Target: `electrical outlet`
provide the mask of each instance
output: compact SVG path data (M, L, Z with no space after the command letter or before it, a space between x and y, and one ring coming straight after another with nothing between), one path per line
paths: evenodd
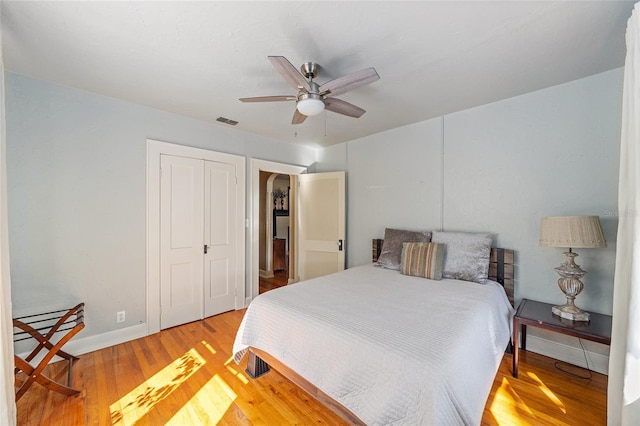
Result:
M118 313L117 311L116 321L117 323L121 323L125 321L125 311L119 311Z

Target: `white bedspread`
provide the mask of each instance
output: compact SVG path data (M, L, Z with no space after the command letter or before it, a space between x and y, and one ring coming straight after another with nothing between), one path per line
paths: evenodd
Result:
M367 265L267 292L254 299L244 317L237 334L233 349L235 360L239 362L249 346L265 351L295 371L350 410L367 424L479 425L487 397L510 336L510 327L513 311L503 290L498 283L489 282L485 285L455 280L434 281L402 275L398 272Z

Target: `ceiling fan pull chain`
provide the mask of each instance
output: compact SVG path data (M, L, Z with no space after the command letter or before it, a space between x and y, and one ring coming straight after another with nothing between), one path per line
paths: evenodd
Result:
M325 109L324 116L324 136L326 139L327 135L327 124L326 111Z

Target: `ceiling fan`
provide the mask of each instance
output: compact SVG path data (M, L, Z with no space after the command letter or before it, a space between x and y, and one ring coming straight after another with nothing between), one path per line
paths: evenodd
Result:
M239 98L243 102L263 102L296 101L296 108L292 120L292 124L300 124L309 116L320 114L324 109L351 117L358 118L364 114L365 110L348 102L333 97L361 86L372 83L380 78L374 68L369 68L341 77L331 80L319 86L313 79L319 74L320 66L315 62L306 62L300 67L301 73L283 56L269 56L268 58L277 70L292 87L298 90L297 95L287 95Z

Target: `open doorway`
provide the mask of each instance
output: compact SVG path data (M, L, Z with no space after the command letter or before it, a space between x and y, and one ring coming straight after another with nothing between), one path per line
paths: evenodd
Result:
M288 283L297 281L296 246L297 242L296 229L296 189L298 176L306 171L305 167L254 159L250 159L251 173L251 221L250 238L251 250L250 254L251 282L251 289L247 297L246 306L260 293L260 278L269 279L277 275ZM286 236L285 241L286 271L274 271L273 263L274 253L274 230L276 238ZM288 178L288 198L282 200L278 198L274 200L272 184L276 183L276 187L284 186ZM284 183L276 182L279 176L279 180ZM287 211L287 217L282 211ZM283 244L281 241L275 244Z
M291 257L290 252L294 246L291 242L292 230L291 232L293 211L290 207L294 202L291 187L291 175L275 173L260 170L260 212L259 277L259 294L273 289L287 285L291 278L289 273L293 271L289 266ZM269 255L267 247L271 249L271 255Z
M251 159L250 191L251 195L251 218L248 224L251 246L249 264L251 279L251 285L245 303L247 307L260 292L259 286L260 268L260 248L264 247L264 268L273 268L273 223L277 223L272 220L274 201L272 191L268 191L265 183L261 192L260 177L262 172L269 172L264 176L267 182L278 175L288 175L290 180L288 205L289 221L289 233L288 284L338 271L344 269L345 219L345 172L336 172L305 174L305 167L272 162L263 160ZM261 199L265 200L261 211ZM265 238L261 241L263 234Z

